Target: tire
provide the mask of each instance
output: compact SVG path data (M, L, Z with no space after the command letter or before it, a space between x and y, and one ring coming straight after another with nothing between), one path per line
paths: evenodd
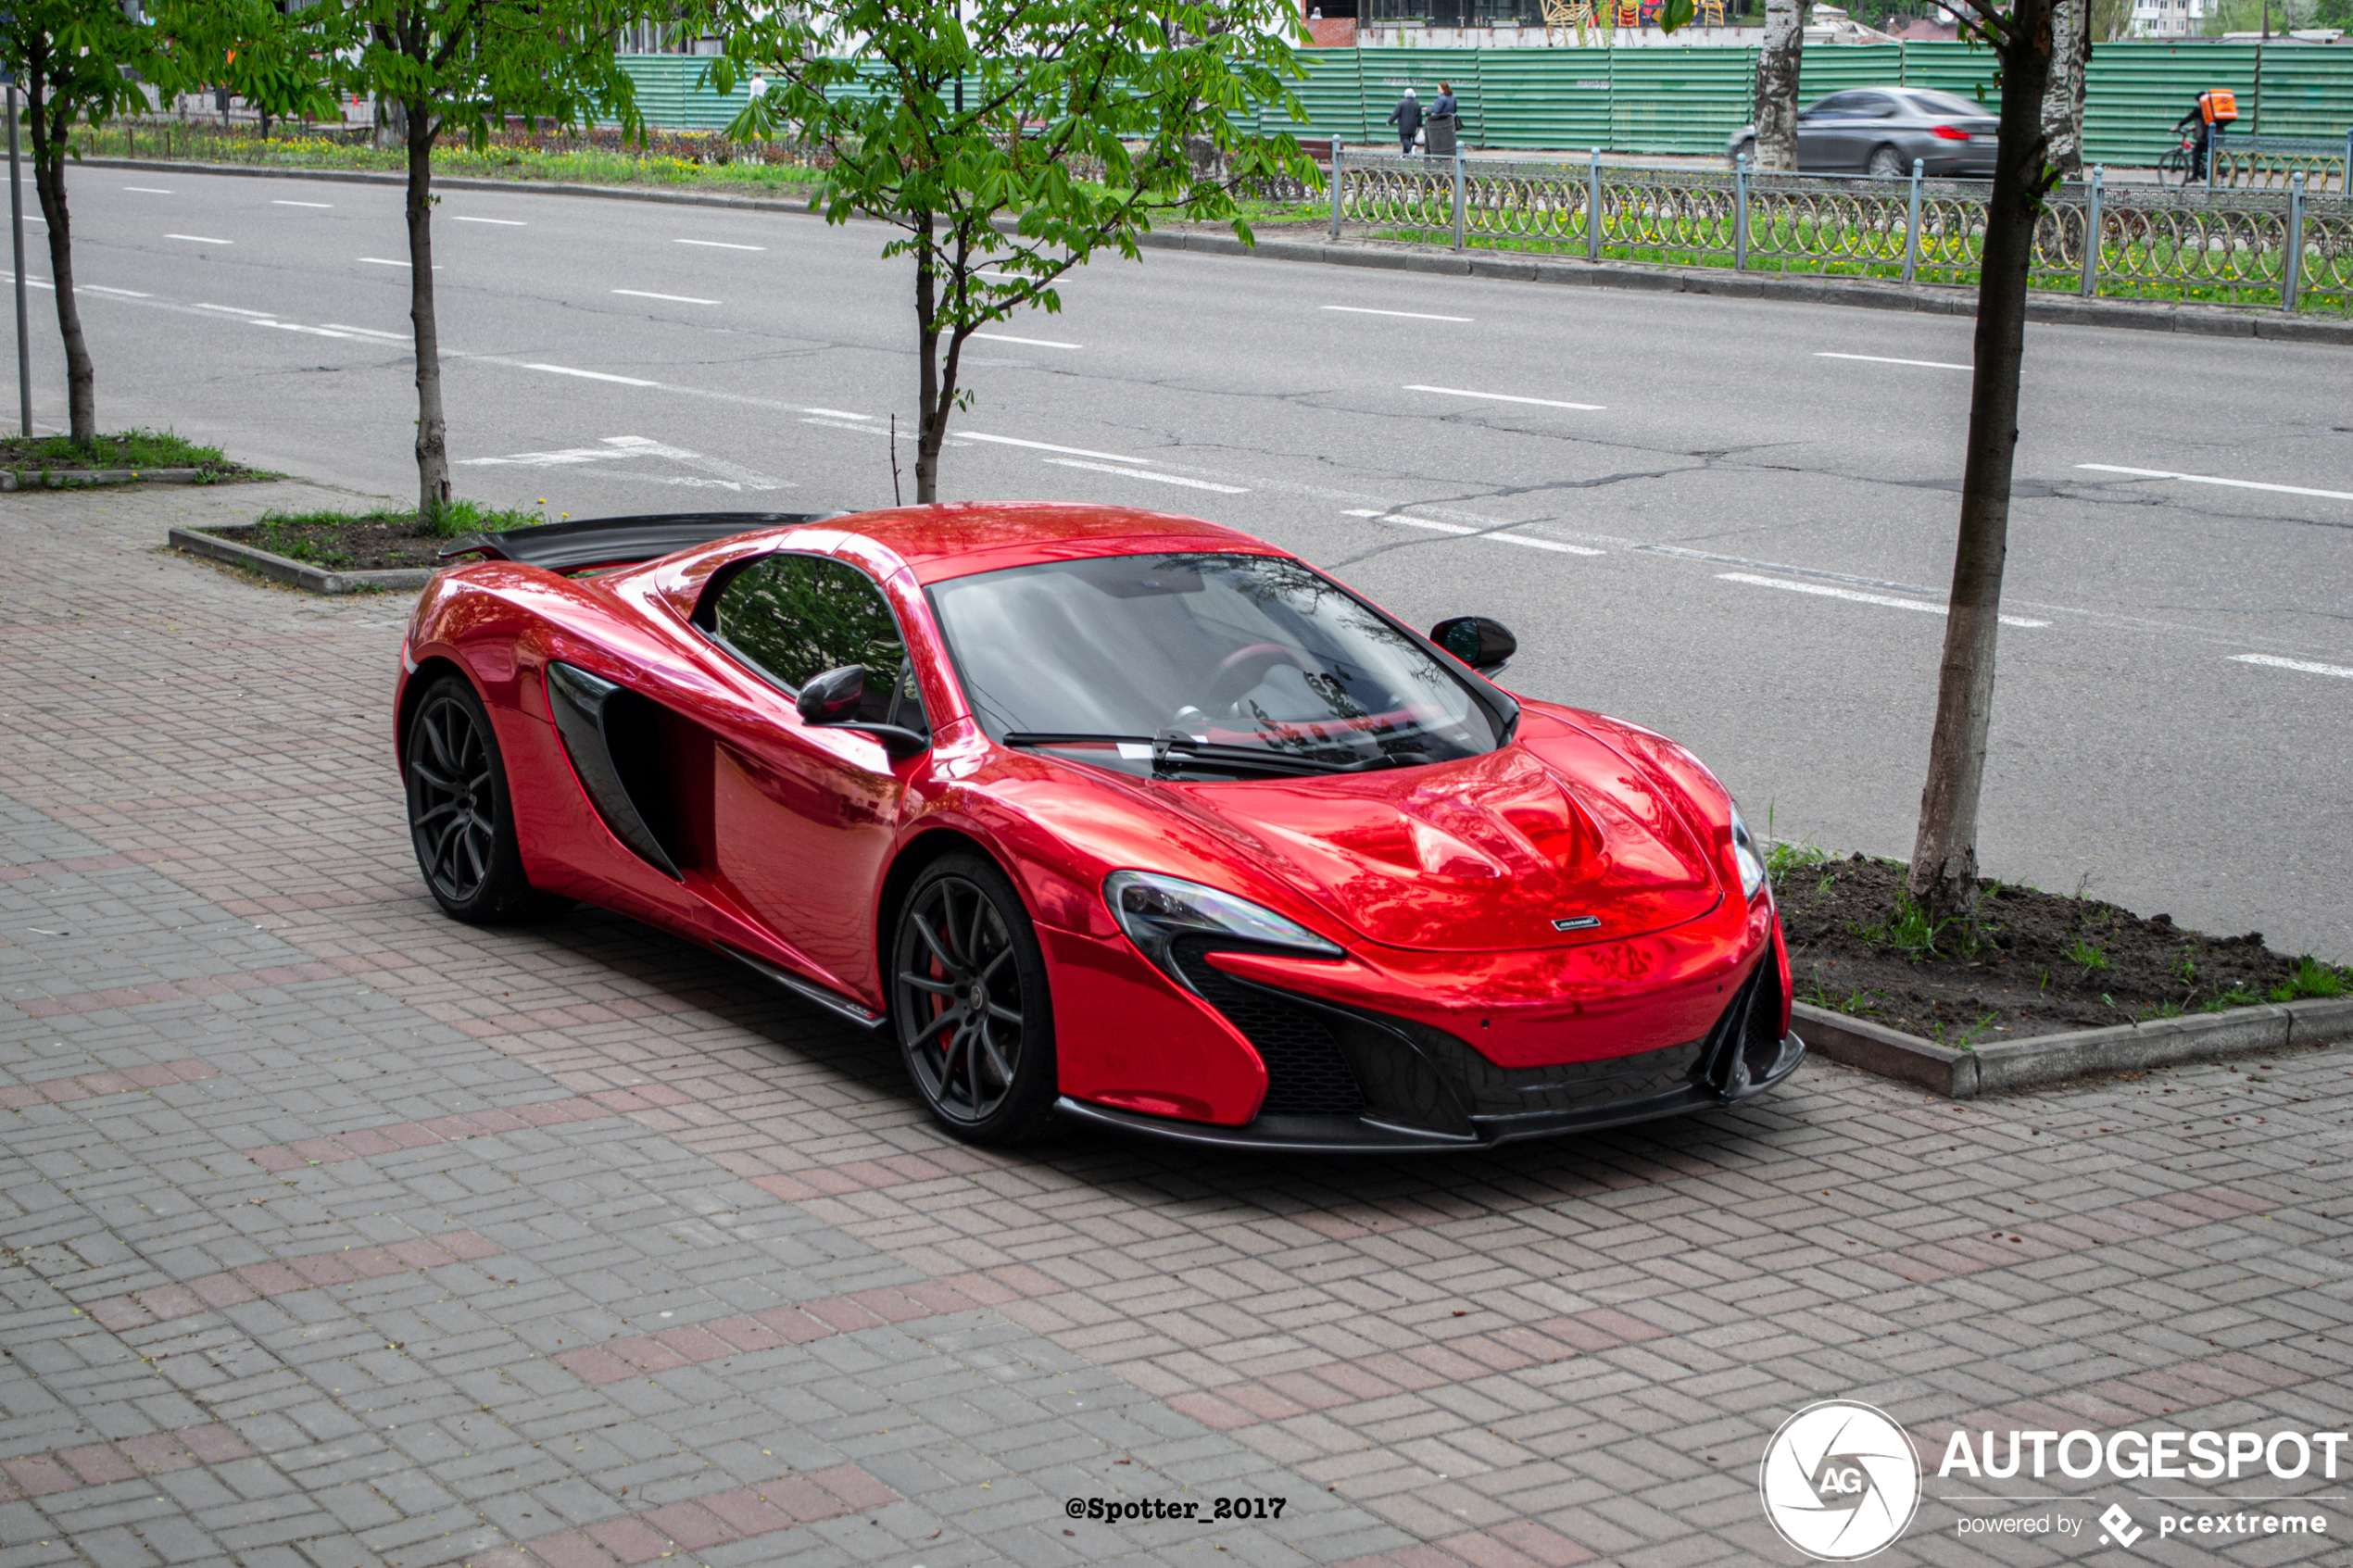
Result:
M1737 173L1740 167L1742 154L1746 155L1751 170L1755 171L1756 157L1755 141L1749 139L1734 148L1728 157L1728 167Z
M1871 176L1881 178L1904 178L1909 173L1900 156L1893 146L1882 144L1872 151L1868 161L1867 171Z
M426 886L447 915L475 924L507 923L544 917L569 903L532 888L525 874L502 758L485 709L470 684L461 677L448 674L429 688L409 723L403 769L412 840Z
M919 874L900 908L893 940L890 1010L909 1074L934 1117L957 1138L975 1144L1008 1145L1034 1138L1051 1123L1059 1087L1051 1006L1041 947L1017 891L996 865L975 853L945 855Z

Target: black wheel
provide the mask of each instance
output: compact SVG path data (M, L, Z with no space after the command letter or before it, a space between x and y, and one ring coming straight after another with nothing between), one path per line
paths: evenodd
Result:
M420 867L430 891L446 913L473 923L496 923L545 916L566 902L534 890L525 876L503 766L491 723L478 696L462 677L450 674L429 688L410 722L404 764L409 822Z
M1869 159L1868 171L1871 176L1882 178L1901 178L1907 174L1908 170L1894 146L1882 145L1874 149Z
M1744 154L1750 171L1755 172L1756 169L1756 152L1755 141L1743 141L1728 157L1728 166L1736 173L1739 169Z
M955 1136L975 1144L1010 1144L1036 1135L1051 1122L1058 1085L1051 1013L1041 948L1019 896L1000 870L976 854L946 855L918 876L900 911L893 947L892 1013L909 1073L932 1112Z

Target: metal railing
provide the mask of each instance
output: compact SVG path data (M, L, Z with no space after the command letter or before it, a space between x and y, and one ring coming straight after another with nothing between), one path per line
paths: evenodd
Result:
M2220 131L2211 140L2208 184L2214 189L2288 189L2299 173L2306 179L2308 194L2347 193L2353 175L2353 129L2341 138L2238 134Z
M1989 182L1895 177L1763 174L1742 166L1724 172L1604 164L1598 151L1581 163L1412 157L1335 146L1330 231L1427 241L1451 239L1453 246L1763 270L1973 285L1981 264ZM2353 199L2311 194L2302 171L2292 172L2286 191L2174 189L2108 183L2099 169L2087 181L2064 184L2046 200L2036 225L2032 286L2082 295L2353 308Z

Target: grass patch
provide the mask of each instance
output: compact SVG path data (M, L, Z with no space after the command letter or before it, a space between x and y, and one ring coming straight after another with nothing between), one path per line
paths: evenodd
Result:
M2292 971L2284 982L2270 993L2269 1000L2280 1002L2309 998L2326 998L2341 997L2353 989L2353 970L2343 969L2307 955L2297 959Z
M15 473L20 482L37 482L40 475L110 470L196 470L199 483L275 477L228 460L219 447L191 442L170 431L137 429L96 436L89 444L77 444L68 435L0 438L0 468Z
M806 191L824 177L821 170L783 148L729 144L723 136L659 132L643 149L610 139L497 132L481 152L461 144L434 147L432 164L436 174L578 183L718 187L752 192ZM77 132L76 144L83 155L280 167L405 172L406 151L299 129L264 139L246 128L177 125L112 126Z

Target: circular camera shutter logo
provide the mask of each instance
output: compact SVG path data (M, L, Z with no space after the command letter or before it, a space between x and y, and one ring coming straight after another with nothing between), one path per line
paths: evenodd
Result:
M1908 1527L1920 1496L1921 1474L1914 1447L1898 1424L1874 1407L1849 1401L1825 1401L1804 1409L1785 1422L1768 1442L1760 1470L1760 1492L1767 1517L1784 1539L1809 1557L1828 1562L1849 1562L1869 1557L1894 1541Z

